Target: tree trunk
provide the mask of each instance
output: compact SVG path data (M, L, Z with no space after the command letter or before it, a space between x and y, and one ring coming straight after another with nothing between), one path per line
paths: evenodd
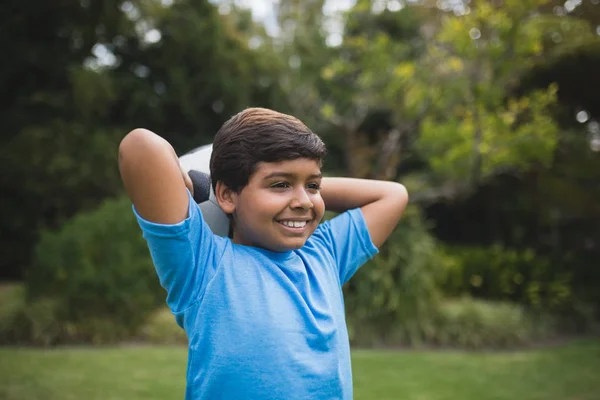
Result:
M371 175L373 179L390 180L395 177L398 164L397 156L401 149L403 131L399 129L391 129L386 137L382 142L381 148L375 169Z
M473 146L473 159L472 172L471 177L473 185L477 185L481 180L482 168L482 156L481 151L482 137L483 131L482 133L481 121L480 117L479 110L477 103L475 102L473 109L474 137Z

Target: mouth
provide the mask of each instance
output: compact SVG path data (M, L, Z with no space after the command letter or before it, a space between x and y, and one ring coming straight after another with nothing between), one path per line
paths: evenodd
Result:
M287 231L293 233L304 233L312 220L302 219L283 219L275 221Z

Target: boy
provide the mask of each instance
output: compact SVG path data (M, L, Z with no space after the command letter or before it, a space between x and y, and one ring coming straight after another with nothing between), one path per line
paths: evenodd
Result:
M213 189L219 205L231 218L232 238L217 237L210 231L192 197L189 177L181 169L173 148L160 137L146 130L136 129L124 138L119 149L119 165L124 185L132 201L139 224L147 241L161 284L167 291L167 302L179 325L184 328L189 340L186 399L352 399L350 352L341 287L377 250L396 226L406 206L408 197L405 188L398 183L344 178L323 178L320 168L326 149L321 139L296 118L267 109L249 108L226 121L215 137L210 165ZM325 208L342 214L321 225Z

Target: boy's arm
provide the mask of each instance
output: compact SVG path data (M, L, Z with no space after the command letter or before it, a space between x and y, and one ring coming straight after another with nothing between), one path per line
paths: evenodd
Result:
M192 185L188 175L181 168L176 153L170 144L159 136L145 129L135 129L125 136L119 147L119 169L124 186L138 214L145 219L152 222L164 224L174 224L182 221L186 218L189 204L186 186L191 190Z
M343 212L347 210L360 207L373 243L378 248L382 245L398 223L408 203L408 195L404 185L394 182L348 178L323 178L321 186L321 193L327 209L336 212Z

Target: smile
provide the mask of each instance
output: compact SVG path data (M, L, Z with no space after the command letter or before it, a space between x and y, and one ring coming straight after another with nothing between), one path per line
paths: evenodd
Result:
M279 220L281 221L276 221L280 224L289 229L296 231L301 231L305 229L309 221L303 220L300 221L296 220Z

